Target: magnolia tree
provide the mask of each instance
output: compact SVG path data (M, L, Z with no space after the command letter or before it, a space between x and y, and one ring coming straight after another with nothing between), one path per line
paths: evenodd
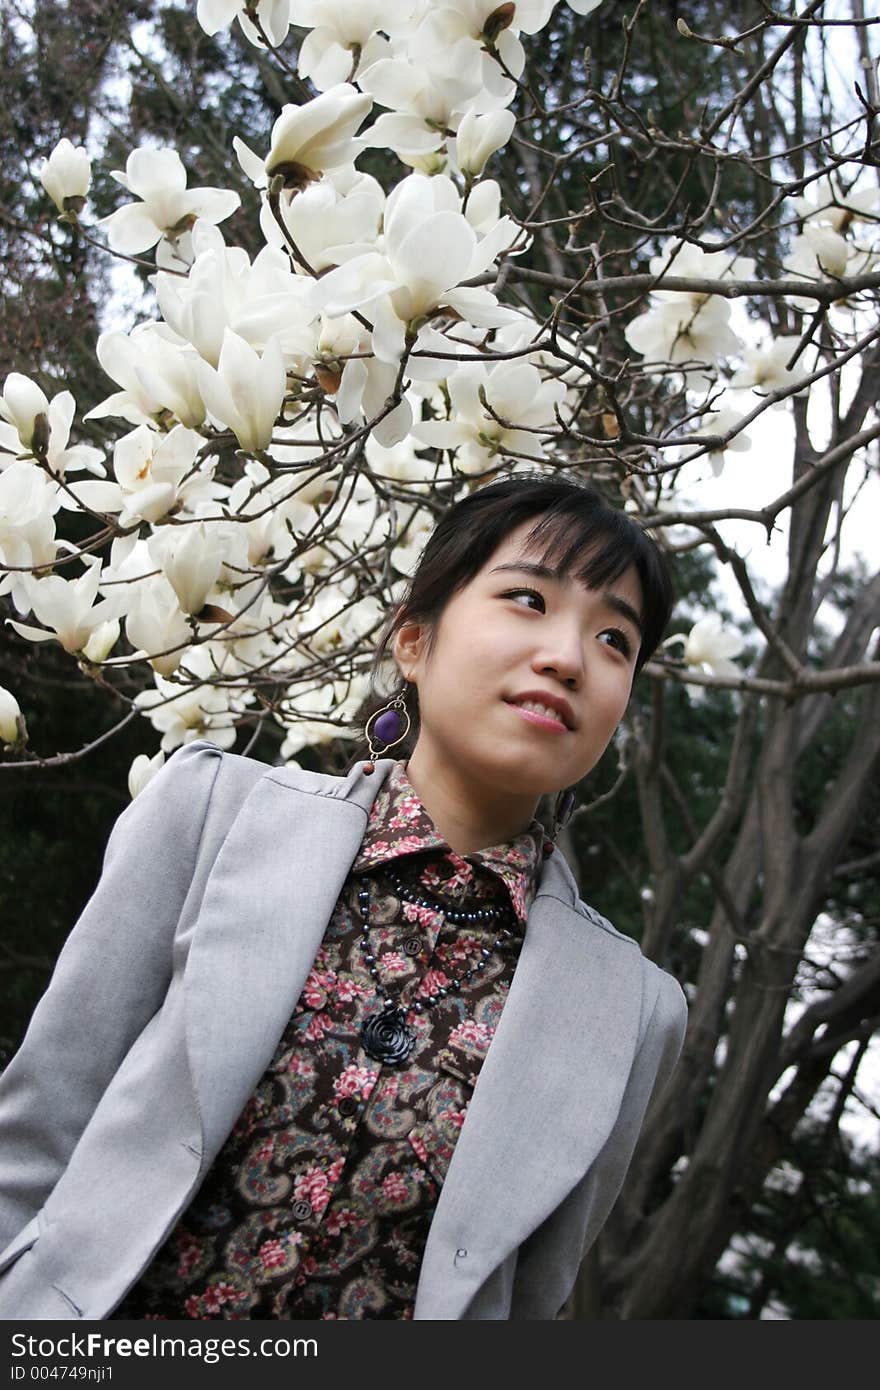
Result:
M857 834L880 750L879 574L849 559L850 526L876 491L880 243L876 82L865 15L813 0L801 12L695 4L690 21L663 18L665 50L713 76L667 120L647 71L648 4L589 0L198 0L191 21L222 44L236 25L264 62L275 64L284 95L267 143L235 135L236 188L192 187L177 149L142 144L117 171L120 206L96 223L89 215L90 152L63 138L40 167L44 190L74 234L148 270L152 296L143 321L99 337L98 364L115 389L85 417L106 429L107 448L90 443L69 390L49 396L28 374L8 372L0 401L0 589L12 629L27 643L57 643L130 719L149 721L157 751L136 758L128 779L134 796L174 749L197 736L248 753L260 739L279 763L318 753L331 765L359 737L375 643L437 518L451 501L503 474L588 476L675 557L709 556L745 621L724 625L714 608L680 617L647 672L616 747L621 769L635 776L646 851L642 946L657 961L685 961L692 1016L682 1064L660 1108L651 1113L624 1195L578 1289L577 1314L686 1317L817 1096L851 1096L877 1020L880 967L875 921L843 908L839 877ZM664 708L683 683L691 700L736 702L727 764L708 813L695 814L664 744ZM5 766L36 768L85 756L93 745L52 755L29 743L26 688L0 689ZM800 773L845 711L820 796L804 807ZM223 232L245 194L253 211L252 256ZM714 905L685 931L680 909L693 885L709 880ZM615 9L615 63L589 49ZM876 836L854 869L855 899L877 857ZM767 578L763 542L775 539L783 580ZM588 836L592 802L575 813Z

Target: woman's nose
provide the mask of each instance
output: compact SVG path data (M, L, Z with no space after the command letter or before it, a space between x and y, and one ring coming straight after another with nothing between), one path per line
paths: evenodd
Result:
M545 639L540 649L535 654L532 665L537 674L552 674L572 688L577 689L583 681L585 671L582 635L578 632L559 628L550 640Z

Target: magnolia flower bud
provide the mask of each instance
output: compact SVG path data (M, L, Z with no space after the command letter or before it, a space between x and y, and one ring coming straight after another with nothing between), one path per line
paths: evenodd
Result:
M226 327L217 370L200 361L196 363L197 377L203 400L215 418L234 432L242 449L254 453L268 447L286 390L286 375L283 356L276 336L270 339L261 355L230 329Z
M487 17L484 23L482 32L484 37L491 43L497 38L499 34L513 23L516 11L516 5L509 0L498 5Z
M48 445L49 433L48 413L50 404L41 388L29 378L17 372L11 372L6 378L0 403L0 416L14 426L24 449L28 450L33 447L44 453Z
M26 731L25 722L16 699L8 690L0 685L0 742L9 745L23 745L26 740Z
M167 580L170 584L184 613L195 614L202 609L210 592L217 583L223 566L226 537L215 527L203 522L196 522L189 525L173 529L166 534L154 535L147 544L150 554L157 559Z
M161 769L165 761L165 753L161 750L151 759L145 754L138 755L132 762L128 775L128 787L132 800L140 793L155 774Z
M478 116L470 109L462 119L457 130L455 145L457 162L462 172L477 176L481 173L490 155L507 143L513 130L515 122L514 114L508 110L493 111Z
M74 147L69 139L63 138L54 148L48 159L44 161L39 176L44 188L60 212L81 211L91 183L91 163L85 147Z
M92 632L82 651L83 656L90 662L97 665L104 661L120 637L120 624L118 619L108 619L97 626Z
M354 138L356 130L372 107L372 97L362 94L349 83L339 83L303 105L285 104L273 126L269 153L264 162L236 136L232 143L245 173L260 187L278 176L282 181L281 186L290 189L302 189L326 170L340 167L352 161L358 148Z

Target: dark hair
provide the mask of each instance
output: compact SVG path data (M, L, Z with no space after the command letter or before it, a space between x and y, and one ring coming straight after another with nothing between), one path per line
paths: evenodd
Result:
M635 667L636 674L655 651L670 616L673 600L672 585L664 556L652 538L622 510L610 506L593 486L555 477L542 478L518 476L483 486L452 505L431 533L404 598L381 633L371 672L372 695L365 703L358 722L362 730L372 713L390 698L376 690L376 679L397 629L414 619L427 624L426 652L430 653L440 618L448 601L471 581L512 531L531 517L537 517L526 543L544 546L540 559L561 577L571 574L589 587L603 587L620 577L631 565L636 569L642 589L642 639ZM393 757L406 756L419 735L418 695L414 686L408 685L405 696L412 727L405 744L395 746Z

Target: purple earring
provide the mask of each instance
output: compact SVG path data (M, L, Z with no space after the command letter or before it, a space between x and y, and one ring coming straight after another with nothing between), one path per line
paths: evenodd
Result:
M410 718L407 710L403 690L387 704L374 712L367 721L364 732L369 750L369 760L363 764L362 770L365 775L371 775L375 770L375 758L403 740L410 731ZM374 739L385 748L380 749L374 746Z

